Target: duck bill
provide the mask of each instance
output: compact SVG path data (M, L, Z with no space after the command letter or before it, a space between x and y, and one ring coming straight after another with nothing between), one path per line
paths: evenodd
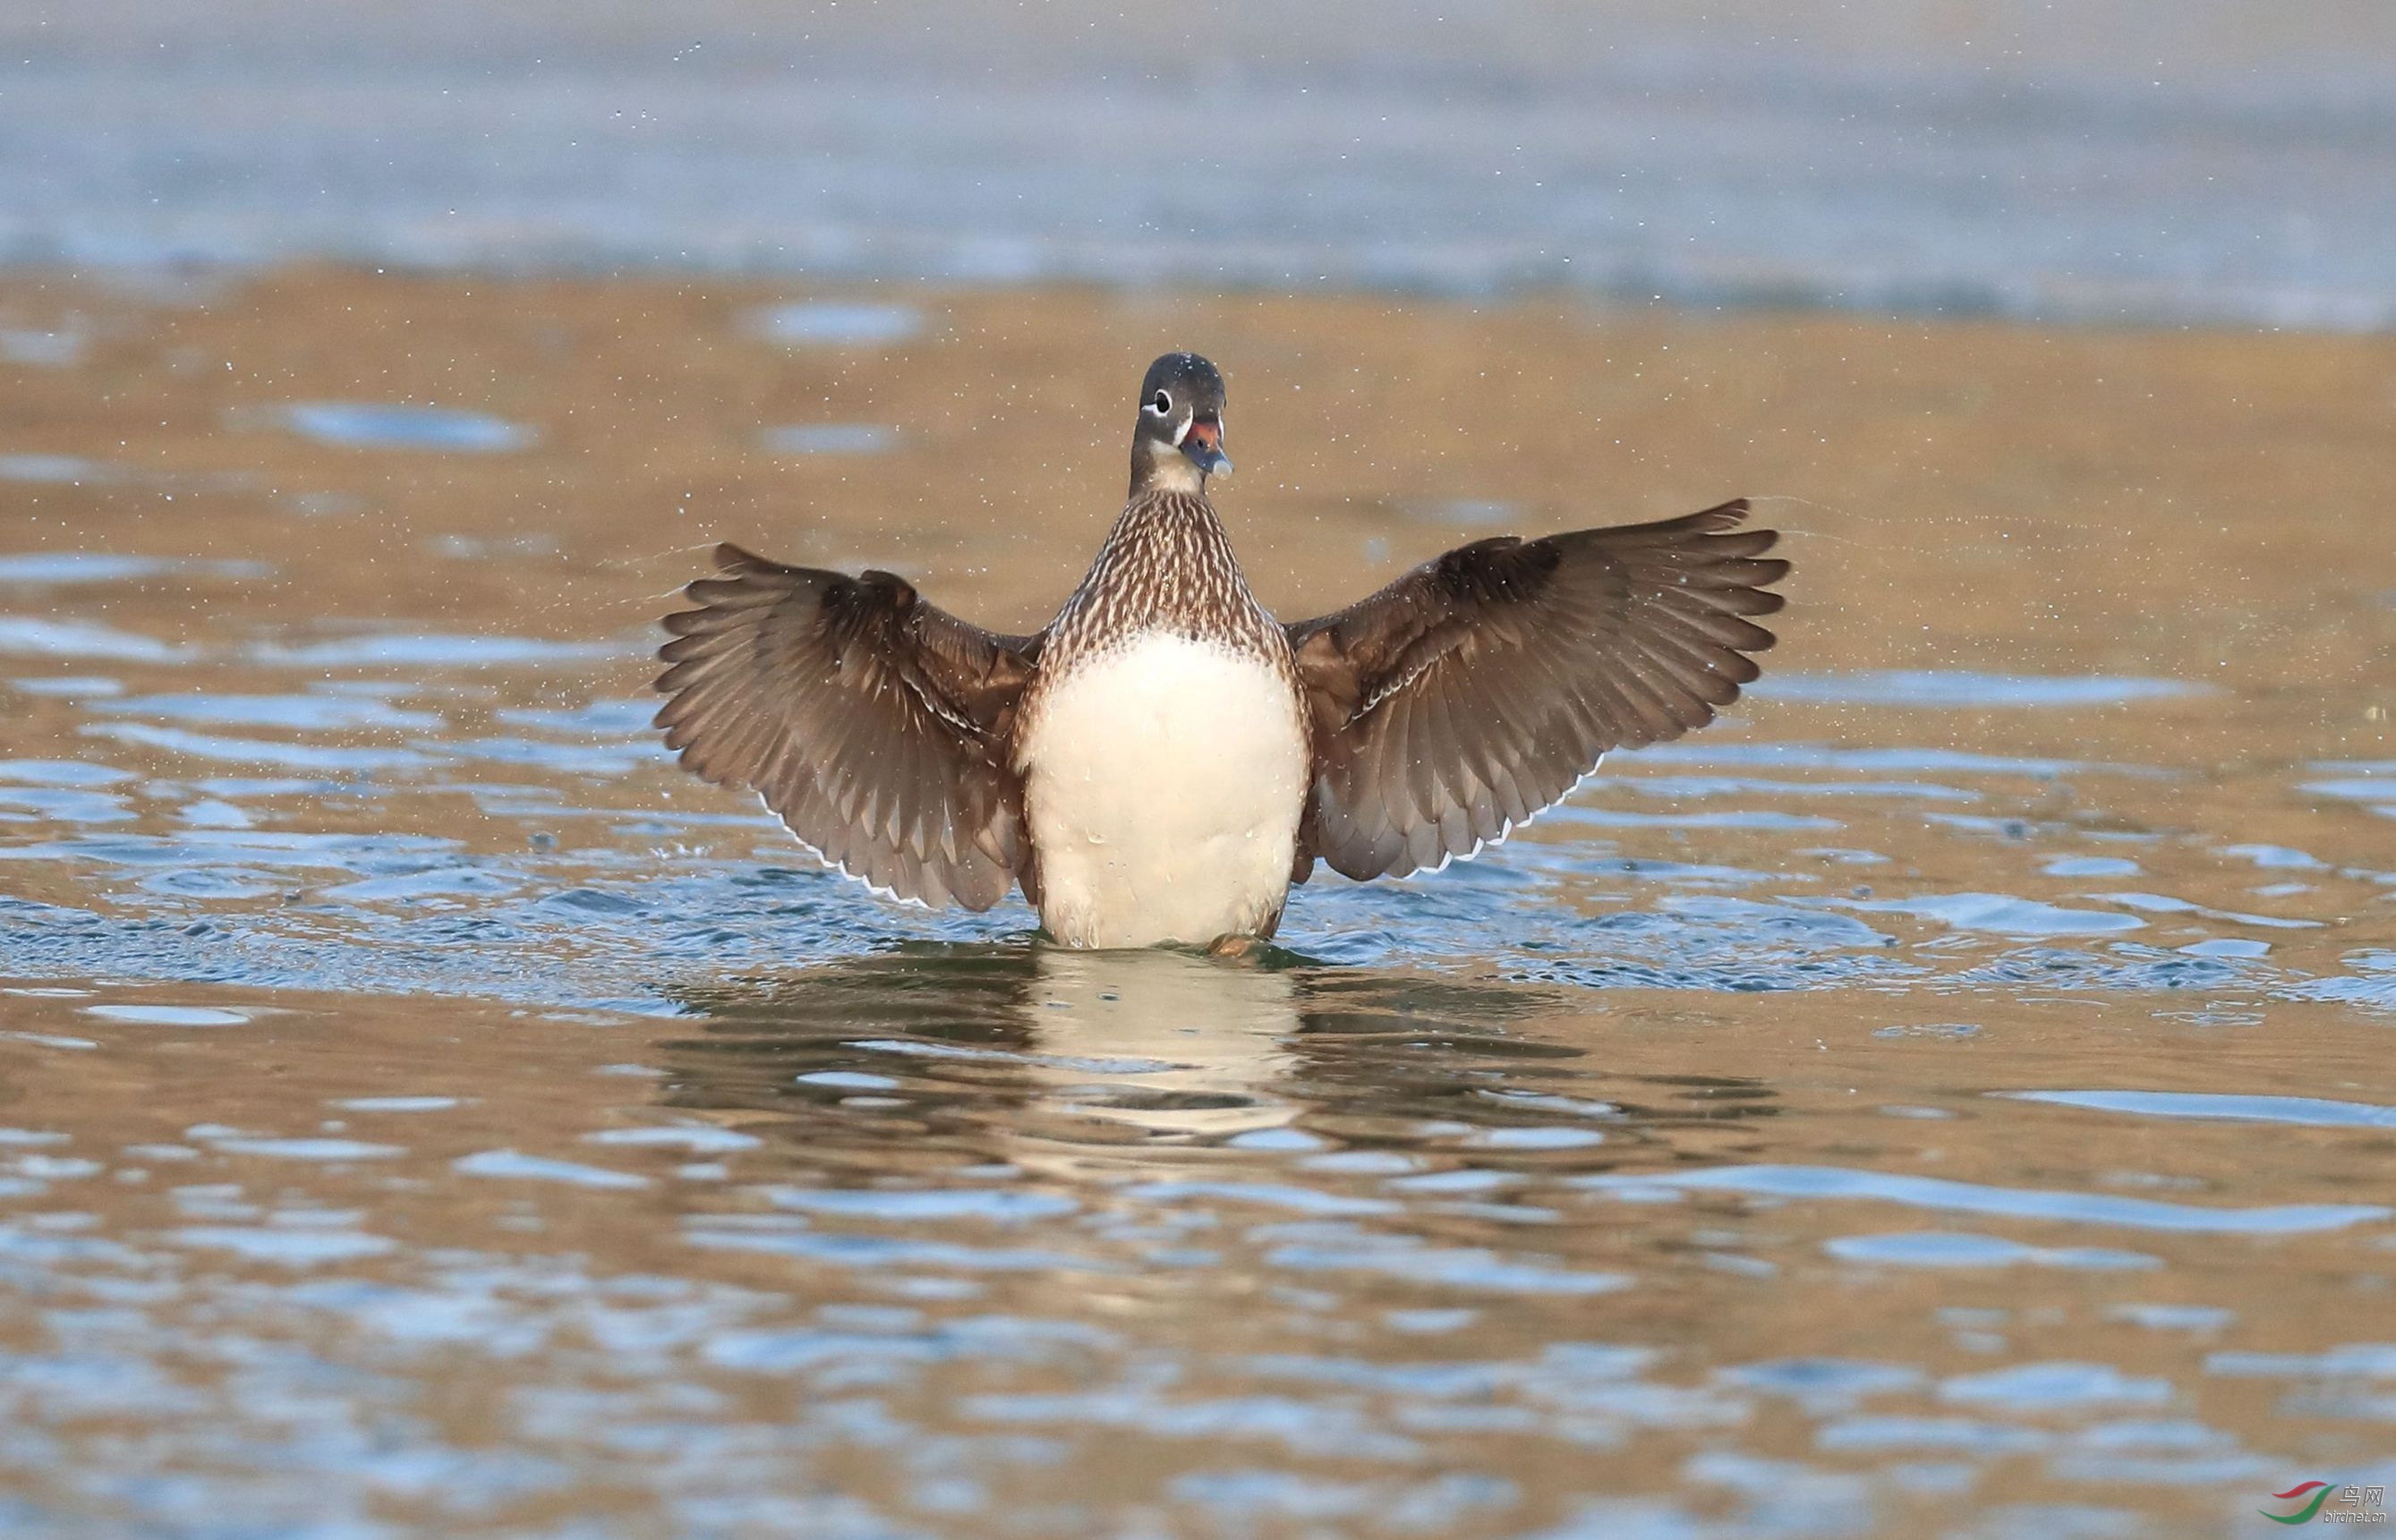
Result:
M1205 473L1229 473L1233 465L1221 451L1221 429L1218 419L1201 418L1191 420L1180 446L1183 453Z

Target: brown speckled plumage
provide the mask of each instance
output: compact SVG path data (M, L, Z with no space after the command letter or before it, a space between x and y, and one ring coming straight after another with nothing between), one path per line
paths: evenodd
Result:
M1044 632L1043 665L1027 699L1037 699L1044 681L1068 673L1082 657L1138 631L1165 630L1197 640L1215 640L1269 659L1296 684L1287 634L1251 591L1232 552L1226 530L1202 492L1151 491L1136 495L1124 510L1085 578Z

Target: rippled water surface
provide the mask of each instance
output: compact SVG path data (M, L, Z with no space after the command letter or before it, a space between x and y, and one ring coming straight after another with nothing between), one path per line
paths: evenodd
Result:
M2396 355L2385 343L2011 334L1379 307L410 282L307 276L166 299L29 281L0 287L0 324L85 339L74 357L0 367L0 1525L13 1534L2030 1535L2256 1533L2273 1492L2396 1475L2396 751L2385 739L2393 578L2368 495L2389 480ZM1293 614L1341 602L1447 540L1762 496L1800 565L1768 684L1713 731L1607 763L1565 805L1479 861L1406 884L1310 883L1263 958L1070 954L1039 944L1020 906L962 919L885 907L817 868L749 803L679 777L646 731L648 626L716 537L812 561L892 564L978 618L1035 625L1098 539L1119 481L1116 389L1157 341L1202 338L1231 369L1240 473L1220 498L1261 591Z

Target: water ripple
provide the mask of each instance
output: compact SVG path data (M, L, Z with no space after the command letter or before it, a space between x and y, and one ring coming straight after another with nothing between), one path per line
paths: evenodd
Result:
M1577 1184L1603 1193L1638 1195L1658 1191L1727 1191L1760 1197L1872 1201L1942 1211L2190 1233L2281 1235L2336 1229L2389 1217L2396 1210L2371 1204L2308 1204L2252 1207L2203 1207L2104 1194L2005 1188L1841 1167L1761 1164L1720 1167L1700 1172L1602 1175L1575 1179Z
M2272 1095L2123 1091L2056 1091L1993 1092L1989 1095L2012 1099L2164 1118L2267 1122L2324 1127L2396 1128L2396 1108L2318 1098Z

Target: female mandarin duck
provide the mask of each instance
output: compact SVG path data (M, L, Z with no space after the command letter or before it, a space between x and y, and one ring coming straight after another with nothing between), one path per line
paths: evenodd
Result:
M747 787L823 860L890 896L985 910L1018 884L1053 938L1077 948L1228 943L1272 936L1288 895L1320 858L1348 877L1401 876L1471 856L1569 791L1608 750L1671 738L1706 724L1752 679L1774 636L1752 619L1781 608L1775 531L1744 529L1745 499L1662 523L1475 542L1435 558L1344 611L1298 622L1276 621L1250 591L1206 492L1209 474L1225 471L1222 376L1205 358L1178 352L1156 360L1142 384L1132 440L1130 497L1086 575L1047 627L1032 636L996 635L943 612L889 572L848 574L779 564L726 544L714 552L722 575L688 586L697 607L667 617L658 723L686 768L712 782Z

